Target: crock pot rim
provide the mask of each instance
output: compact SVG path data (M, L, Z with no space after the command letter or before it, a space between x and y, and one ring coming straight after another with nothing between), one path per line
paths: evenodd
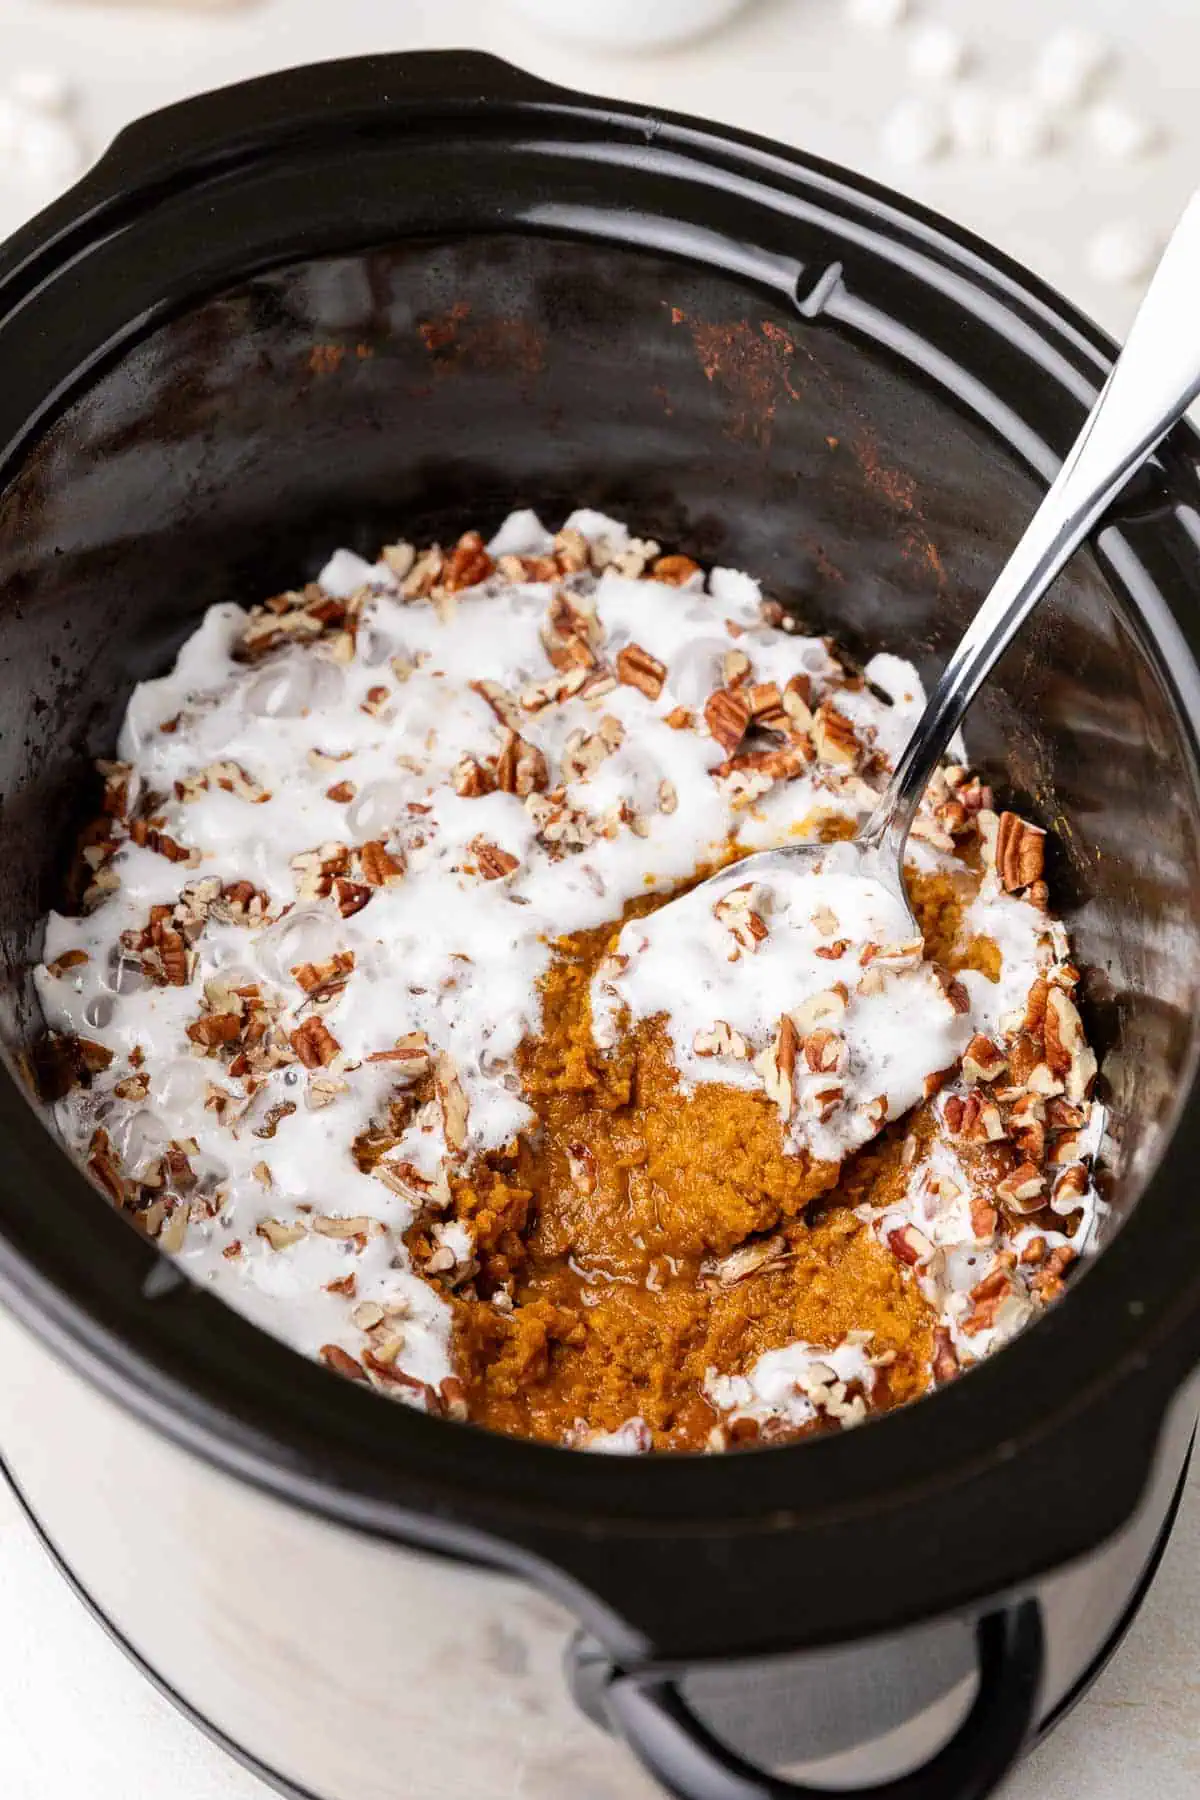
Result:
M382 1407L259 1333L208 1295L164 1278L158 1253L104 1206L10 1085L0 1096L0 1129L14 1149L0 1191L31 1182L79 1222L96 1256L91 1290L69 1292L51 1246L11 1232L0 1244L0 1293L85 1374L188 1447L271 1490L364 1529L523 1566L565 1581L582 1612L588 1593L660 1649L681 1631L676 1595L669 1621L639 1591L678 1554L745 1562L745 1584L730 1582L723 1640L763 1649L761 1620L750 1617L764 1546L771 1545L773 1586L784 1542L802 1543L804 1610L787 1623L787 1644L823 1641L965 1602L1087 1550L1128 1518L1148 1474L1164 1408L1196 1358L1200 1281L1166 1280L1145 1246L1147 1201L1173 1184L1199 1129L1182 1124L1125 1231L1068 1297L999 1358L910 1412L875 1422L864 1432L722 1458L600 1459L507 1439ZM417 115L488 118L496 130L516 124L526 146L546 124L670 141L691 156L769 165L861 216L881 235L915 233L924 249L1028 311L1094 389L1113 346L1052 292L964 232L850 174L732 130L554 90L484 56L437 52L313 66L188 101L132 128L78 189L24 229L0 257L0 345L28 328L25 306L130 217L186 184L294 151L298 119L321 113L332 131L330 92L341 93L356 133L366 112L400 131ZM939 1558L940 1585L897 1562L886 1591L865 1577L848 1604L844 1577L827 1593L816 1546L874 1540L884 1567L913 1525L953 1494L958 1513L1011 1500L1029 1504L1029 1463L1016 1481L1013 1450L1036 1451L1051 1493L1066 1492L1079 1459L1103 1443L1111 1461L1079 1506L1006 1561L984 1532ZM1196 440L1182 427L1167 455L1171 489L1195 503ZM1078 1387L1029 1412L1037 1374L1055 1355L1082 1373ZM1128 1293L1150 1294L1156 1274L1164 1309L1130 1310ZM1081 1347L1101 1334L1111 1360L1102 1372ZM1185 607L1167 604L1181 632L1196 647ZM1195 711L1178 701L1196 754ZM0 442L18 438L0 405ZM625 1580L614 1579L616 1544L624 1546ZM1024 1389L1019 1420L1003 1399ZM1120 1419L1121 1454L1113 1464L1113 1420ZM237 156L216 154L220 142L239 144ZM688 1642L705 1636L698 1614Z

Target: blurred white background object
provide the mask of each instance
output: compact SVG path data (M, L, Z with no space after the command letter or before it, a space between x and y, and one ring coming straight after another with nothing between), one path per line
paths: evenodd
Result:
M1158 247L1200 176L1200 111L1194 100L1200 56L1200 0L744 0L295 0L0 0L0 235L19 225L135 115L188 94L296 62L382 50L466 44L501 55L553 81L730 123L867 172L966 224L1039 272L1115 332L1127 324ZM198 1735L125 1662L50 1567L5 1490L0 1488L0 1791L9 1800L268 1800L268 1791ZM1007 1800L1193 1800L1200 1789L1200 1478L1194 1481L1162 1574L1126 1646L1089 1697L1006 1789ZM398 1770L397 1793L421 1800L419 1771ZM587 49L571 39L569 23L586 18ZM677 40L671 49L647 49L653 30ZM495 1796L503 1800L511 1772L498 1771Z
M619 52L666 48L709 33L751 0L512 0L512 4L538 25L557 36Z

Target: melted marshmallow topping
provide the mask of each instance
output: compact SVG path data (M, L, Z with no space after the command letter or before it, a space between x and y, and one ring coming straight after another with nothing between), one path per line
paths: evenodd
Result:
M922 958L923 946L899 897L857 870L854 846L842 843L829 846L817 865L778 866L750 883L735 871L624 927L613 962L598 983L594 1012L603 1036L615 1039L620 1003L634 1019L665 1015L678 1069L685 1079L751 1087L765 1084L779 1104L790 1147L836 1163L926 1096L926 1078L955 1064L973 1033L965 1004ZM791 1029L780 1041L781 1008Z
M84 916L49 915L37 985L49 1027L88 1041L97 1073L58 1103L61 1132L111 1190L121 1177L163 1197L158 1240L194 1279L303 1353L369 1358L374 1384L421 1406L453 1379L448 1302L413 1270L402 1236L420 1209L449 1199L447 1179L531 1124L514 1057L540 1024L539 986L560 936L609 923L646 892L669 892L730 852L804 836L826 817L861 821L924 704L915 670L894 656L877 656L851 685L826 641L779 627L750 576L724 569L645 579L646 548L604 516L583 510L566 523L593 547L584 565L548 581L494 577L414 605L410 553L370 563L339 550L319 577L323 596L356 605L356 630L302 639L233 604L211 608L168 674L135 689L120 736L118 784L126 818L143 817L100 865ZM1045 914L990 885L972 925L1002 948L1001 982L964 972L956 1001L921 959L896 900L847 874L834 849L815 881L777 875L747 893L737 874L630 925L596 995L597 1027L664 1013L684 1082L761 1083L777 1095L794 1146L840 1158L914 1103L978 1030L997 1030L1047 963ZM748 1375L710 1383L714 1405L793 1412L865 1375L861 1345L771 1351ZM806 734L808 749L738 754L715 695ZM530 512L512 516L487 548L491 556L548 556L555 542ZM435 1225L441 1267L471 1274L473 1241L466 1223ZM956 867L931 817L911 850L920 868ZM804 1048L785 1106L780 1014L787 1011ZM577 1437L598 1450L645 1447L636 1419L618 1433ZM589 667L558 654L574 631L602 648ZM933 1225L917 1175L900 1223ZM959 1214L947 1212L937 1245L961 1242ZM433 1075L435 1098L408 1104L415 1078Z

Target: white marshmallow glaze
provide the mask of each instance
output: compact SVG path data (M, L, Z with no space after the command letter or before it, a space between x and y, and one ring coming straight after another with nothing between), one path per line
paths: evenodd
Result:
M167 674L134 689L118 746L175 841L199 853L191 869L125 840L110 865L120 884L83 918L50 914L37 986L48 1025L111 1049L112 1068L57 1106L64 1140L81 1155L101 1122L129 1174L150 1165L170 1140L195 1140L196 1194L212 1198L212 1217L195 1208L177 1260L187 1275L305 1355L331 1343L357 1355L365 1342L354 1309L374 1300L405 1315L396 1368L434 1386L451 1373L448 1304L412 1270L402 1239L415 1203L356 1166L349 1148L394 1091L395 1068L365 1060L416 1031L454 1062L468 1106L462 1160L503 1146L532 1121L513 1064L519 1045L539 1028L539 986L559 935L615 921L632 898L673 889L736 840L749 849L783 841L817 810L860 819L875 797L871 786L843 767L815 765L744 807L711 772L726 754L703 729L676 730L665 721L674 708L701 709L733 647L750 656L756 683L808 675L815 705L841 672L824 641L763 625L757 582L722 568L676 587L606 571L568 576L566 589L594 600L608 659L634 642L667 666L659 698L621 684L594 704L572 698L528 715L520 730L557 772L569 739L616 719L621 743L566 794L597 829L578 853L550 857L525 802L507 791L462 798L452 780L461 757L495 755L501 726L472 683L490 679L515 693L553 674L541 637L551 585L487 581L446 607L406 603L391 568L341 550L329 560L319 584L338 598L367 588L352 659L338 661L322 644L281 650L255 666L233 657L249 615L238 605L212 607ZM693 1054L694 1035L721 1017L760 1047L781 1009L828 985L839 965L817 959L813 913L826 904L855 946L902 936L893 903L841 873L834 853L818 897L776 881L772 937L756 954L727 962L708 897L626 927L638 950L616 988L636 1016L665 1010L684 1081L749 1081L748 1066ZM833 1123L796 1134L819 1154L840 1155L868 1136L859 1103L886 1092L891 1118L920 1098L925 1075L954 1061L971 1033L1021 1004L1045 952L1046 918L1024 902L992 892L972 908L971 929L995 936L1005 961L998 987L968 972L969 1015L954 1014L925 964L888 976L882 994L855 1000L844 1025L851 1046L850 1103ZM186 1038L208 982L256 983L278 1003L285 1032L312 1016L292 969L348 950L356 961L343 989L320 1012L340 1051L323 1074L338 1090L317 1105L309 1071L295 1063L269 1073L246 1111L220 1118L205 1101L224 1071ZM152 986L120 945L157 904L175 904L186 881L249 881L270 899L266 925L206 922L187 986ZM375 839L405 859L407 874L347 919L329 899L298 900L293 858L322 846ZM895 758L924 702L916 671L893 656L877 656L865 671L872 686L837 693L837 707L884 762ZM408 1126L394 1155L432 1179L448 1155L441 1110L429 1105ZM544 554L553 542L532 513L517 513L490 543L491 553ZM217 786L176 788L217 761L237 764L268 796L257 802ZM712 1389L730 1404L762 1405L774 1364L765 1357L754 1372ZM481 880L469 845L481 835L519 860L507 879ZM615 552L631 543L623 525L585 510L567 523ZM377 1220L382 1230L363 1241L309 1230L317 1215ZM138 1047L150 1088L144 1100L124 1101L113 1092ZM458 1261L471 1257L469 1228L450 1223L439 1240ZM258 1233L265 1218L303 1229L282 1249ZM595 1448L636 1448L644 1439L634 1423ZM295 1104L269 1139L257 1134L270 1107ZM951 859L914 841L913 859L928 869ZM57 974L47 965L80 948L88 960ZM357 789L349 805L326 796L342 780ZM353 1300L327 1288L353 1270ZM840 1369L836 1347L811 1354Z

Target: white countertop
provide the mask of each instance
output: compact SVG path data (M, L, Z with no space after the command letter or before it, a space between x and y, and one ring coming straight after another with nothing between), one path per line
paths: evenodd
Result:
M741 124L867 171L968 224L1047 277L1115 332L1129 322L1138 286L1109 284L1088 271L1088 246L1098 228L1131 218L1158 235L1166 233L1200 173L1200 113L1194 98L1200 55L1200 5L1183 0L926 0L922 13L952 22L975 49L978 81L1017 92L1039 43L1056 22L1085 22L1121 50L1113 91L1161 132L1158 148L1133 162L1106 162L1088 145L1079 118L1067 118L1054 152L1025 165L960 155L914 167L889 163L880 149L880 126L902 93L916 91L904 68L904 37L848 27L842 0L752 0L742 15L708 39L669 53L630 57L551 42L501 0L279 0L187 12L90 0L5 0L0 10L0 93L13 69L43 66L67 75L78 89L77 128L92 153L134 115L194 91L291 63L381 49L471 44L501 54L551 79ZM60 1581L5 1491L0 1491L0 1788L6 1800L267 1800L268 1791L199 1735L135 1673ZM1196 1472L1159 1580L1124 1648L1090 1696L1010 1785L1012 1800L1189 1800L1200 1791L1200 1474ZM37 192L0 170L0 234L35 209Z

